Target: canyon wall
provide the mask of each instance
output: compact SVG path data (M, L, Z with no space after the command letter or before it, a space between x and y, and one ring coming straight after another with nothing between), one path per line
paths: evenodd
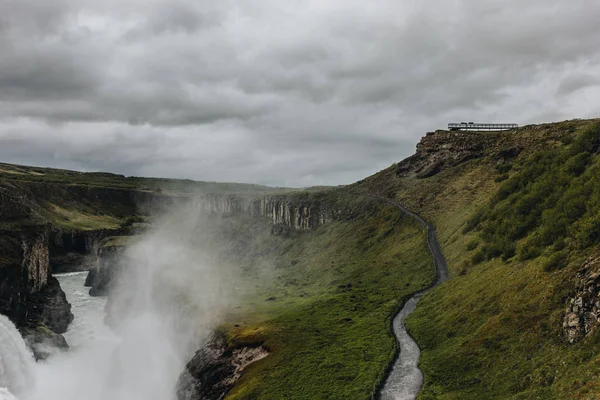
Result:
M211 215L233 215L239 213L266 218L275 226L279 226L301 231L313 229L347 216L349 212L347 207L341 206L333 206L320 198L302 193L290 193L279 195L267 195L255 198L247 198L235 195L203 194L194 196L191 201L194 207L203 213Z
M18 231L1 231L3 252L0 267L0 313L7 316L23 331L36 331L41 325L56 333L64 333L73 318L70 306L57 280L51 276L49 260L48 241L48 231L46 226L34 226Z

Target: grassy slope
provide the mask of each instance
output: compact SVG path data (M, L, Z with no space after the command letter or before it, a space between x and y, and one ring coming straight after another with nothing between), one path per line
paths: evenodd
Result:
M270 268L272 274L268 279L257 274L254 281L255 291L242 301L242 307L231 314L223 327L233 347L250 343L264 343L272 352L268 357L250 366L232 392L228 395L229 399L255 398L268 399L323 399L332 398L365 399L370 397L395 351L395 341L390 331L390 318L406 296L428 285L434 277L433 265L426 246L424 231L409 218L403 218L397 209L389 206L377 206L371 214L348 221L332 223L307 233L294 233L289 237L262 237L241 253L247 255L248 274Z
M425 373L425 385L419 399L596 399L600 394L600 335L596 334L575 345L568 345L562 335L562 317L573 276L586 256L597 243L593 241L586 247L576 246L577 240L567 238L568 258L563 268L548 271L547 262L561 247L542 247L542 256L529 259L521 255L529 242L538 243L537 238L551 218L539 218L522 237L514 236L517 253L505 261L498 257L473 258L474 254L490 246L487 239L496 240L483 232L486 224L501 230L488 219L495 218L499 222L522 218L516 214L518 202L535 191L529 183L513 188L516 197L502 201L515 203L514 207L496 202L498 191L512 184L510 180L526 169L535 153L562 152L569 150L572 140L595 123L587 121L542 125L531 131L520 131L512 140L520 140L525 150L514 162L507 181L503 168L498 168L497 160L486 158L472 161L423 180L410 178L398 179L393 176L393 168L366 180L363 185L392 194L420 211L437 226L444 251L448 260L452 279L423 298L416 312L408 319L408 327L423 349L421 365ZM488 211L494 209L473 231L465 232L465 227L481 209ZM599 162L597 153L587 158L585 166L592 174ZM547 140L558 132L566 138L562 141ZM533 183L557 177L544 175ZM555 203L549 201L546 208L551 209ZM544 203L544 197L535 203ZM587 207L596 207L591 201Z

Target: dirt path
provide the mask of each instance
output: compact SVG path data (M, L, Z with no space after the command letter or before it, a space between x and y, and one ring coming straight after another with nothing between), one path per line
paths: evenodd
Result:
M420 354L419 346L406 330L405 320L415 309L420 298L426 293L444 281L448 279L447 264L438 242L435 228L421 217L398 202L385 198L381 199L399 208L406 214L415 219L426 228L428 244L436 269L436 281L428 288L420 292L415 293L405 304L393 321L393 329L399 344L399 354L389 374L386 379L378 397L383 400L415 400L423 384L423 374L418 365Z

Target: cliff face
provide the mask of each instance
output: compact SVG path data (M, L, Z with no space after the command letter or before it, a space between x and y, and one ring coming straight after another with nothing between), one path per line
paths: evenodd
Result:
M233 195L199 195L192 198L193 205L203 213L209 214L228 215L239 213L268 218L274 226L297 230L310 230L339 219L345 216L347 212L343 207L334 207L316 198L294 194L287 195L270 195L252 199L248 199Z
M81 271L88 270L94 267L96 263L96 256L99 244L105 237L118 236L126 234L129 230L123 229L74 230L56 229L50 232L49 249L50 264L52 272L57 273L62 272Z
M416 153L395 165L395 173L397 178L405 178L409 177L426 178L470 160L488 157L502 163L510 160L518 156L522 153L527 154L552 145L570 135L577 127L577 120L558 124L532 125L523 127L516 130L497 132L453 131L440 130L427 133L416 146Z
M274 225L283 225L298 230L309 230L334 221L342 216L343 210L329 206L320 201L312 199L295 199L291 196L268 196L252 202L248 210L250 214L263 216L271 220Z
M47 284L49 273L49 263L48 236L46 232L37 232L22 238L22 259L21 264L22 268L28 271L28 290L32 293L37 293Z
M57 281L50 273L47 228L43 226L37 226L24 231L2 231L2 242L4 249L4 257L0 269L0 313L8 316L19 327L33 328L43 324L57 333L66 331L68 324L73 319L68 302Z
M397 164L396 171L397 176L401 177L416 176L420 178L425 178L469 160L481 157L498 143L499 139L499 135L495 134L476 132L446 131L428 132L417 145L417 150L414 155Z
M104 296L108 294L112 284L115 282L122 270L123 262L122 256L125 249L125 244L117 245L102 245L97 249L96 264L90 271L87 278L85 284L91 288L89 292L91 296Z

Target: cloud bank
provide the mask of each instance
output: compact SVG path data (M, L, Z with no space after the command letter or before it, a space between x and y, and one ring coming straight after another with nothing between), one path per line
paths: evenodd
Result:
M429 2L380 0L373 2L338 0L216 2L203 0L106 0L0 0L0 161L142 175L297 186L350 183L411 155L418 140L426 131L444 127L447 122L464 120L529 123L600 115L600 7L595 0L519 1L433 0Z

